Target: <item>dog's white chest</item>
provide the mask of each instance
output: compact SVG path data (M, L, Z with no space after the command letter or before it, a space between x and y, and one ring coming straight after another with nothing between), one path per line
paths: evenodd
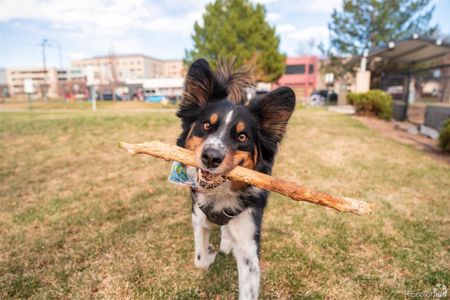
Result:
M197 205L201 207L205 206L209 206L213 212L220 212L224 210L235 211L241 210L242 208L239 201L237 192L231 190L231 182L226 182L213 189L205 189L197 191Z

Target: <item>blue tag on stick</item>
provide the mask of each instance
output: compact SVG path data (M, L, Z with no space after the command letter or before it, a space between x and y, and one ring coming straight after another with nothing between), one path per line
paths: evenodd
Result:
M177 162L173 162L170 174L168 178L168 180L172 183L176 184L187 185L193 187L197 186L196 185L195 174L188 174L188 172L185 165L181 163Z

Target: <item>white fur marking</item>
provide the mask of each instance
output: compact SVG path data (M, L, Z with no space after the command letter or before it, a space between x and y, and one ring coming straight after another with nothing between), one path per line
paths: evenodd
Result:
M255 232L257 229L254 222L251 208L247 208L234 218L229 221L227 225L221 227L221 237L220 250L226 254L232 251L236 259L237 263L239 282L239 300L257 299L259 294L260 274L259 261L257 251L258 246L255 240ZM224 209L237 211L242 209L238 199L238 193L231 190L229 180L213 189L200 189L196 194L194 209L192 220L194 230L195 244L195 266L202 268L207 269L216 257L216 252L208 251L209 237L209 229L212 224L207 220L206 216L199 207L204 206L211 206L211 210L215 212L222 212ZM227 131L230 126L233 110L226 115L225 123L221 126L220 130L216 135L209 137L205 144L218 147L224 147L221 138ZM264 191L254 187L249 187L244 194L257 196ZM197 258L200 253L200 259Z
M221 234L220 251L227 255L230 254L233 247L234 242L235 243L228 227L228 225L223 225L225 226L221 226Z
M229 129L229 125L228 125L231 121L232 116L233 114L233 110L232 110L227 113L227 114L225 118L225 123L219 127L219 128L215 134L207 138L205 142L205 147L212 147L218 149L224 149L225 147L224 143L223 143L222 139L228 131Z
M259 261L257 253L257 246L254 237L255 230L256 230L252 215L252 210L248 208L238 215L238 217L230 221L227 225L235 243L233 245L233 252L237 262L239 282L239 299L257 299L259 294L260 274Z
M197 194L197 205L202 206L208 206L212 204L212 211L216 212L220 212L224 209L230 209L233 211L237 211L241 209L241 207L237 198L237 193L231 190L231 182L227 181L213 189L204 189L200 190Z
M233 113L233 110L232 110L228 112L225 119L225 126L230 123Z
M211 147L217 149L221 149L225 147L221 139L216 136L210 136L212 137L208 137L205 143L205 148L207 147Z
M209 234L210 224L205 215L198 207L194 206L194 212L192 215L192 223L194 232L195 248L195 252L194 263L197 268L208 269L215 259L217 253L214 251L209 251Z

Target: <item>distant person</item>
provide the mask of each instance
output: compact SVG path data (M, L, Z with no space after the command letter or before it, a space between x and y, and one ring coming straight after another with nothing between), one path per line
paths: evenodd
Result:
M144 101L143 91L140 87L137 92L137 95L138 101Z

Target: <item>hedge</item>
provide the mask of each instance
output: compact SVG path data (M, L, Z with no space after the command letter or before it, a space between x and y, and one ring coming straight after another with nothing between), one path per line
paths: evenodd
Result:
M391 95L381 90L371 90L364 93L349 93L347 96L349 103L354 106L357 114L368 115L373 115L377 116L382 119L390 120L392 116L392 111L393 101Z
M444 125L439 135L439 147L445 152L450 153L450 118L449 118Z

